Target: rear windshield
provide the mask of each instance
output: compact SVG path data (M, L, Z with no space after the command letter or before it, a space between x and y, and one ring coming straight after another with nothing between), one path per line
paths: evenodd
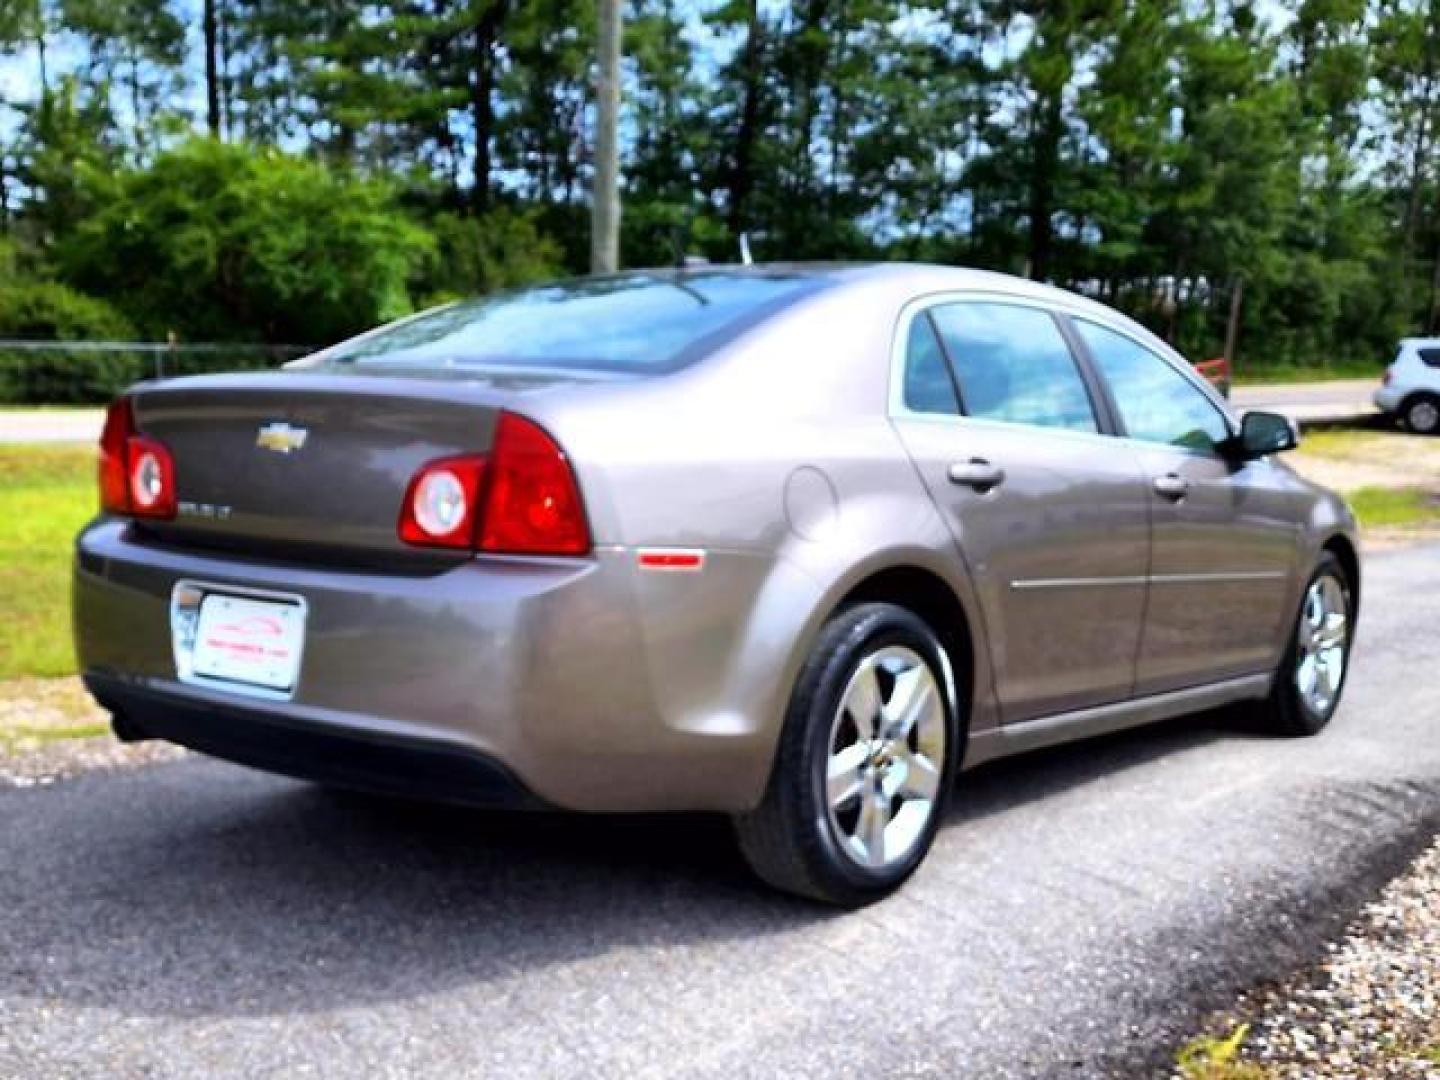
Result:
M718 270L639 273L608 278L582 279L517 290L448 305L328 351L325 362L393 364L411 367L486 367L573 368L639 374L676 370L823 284L814 275L748 274Z

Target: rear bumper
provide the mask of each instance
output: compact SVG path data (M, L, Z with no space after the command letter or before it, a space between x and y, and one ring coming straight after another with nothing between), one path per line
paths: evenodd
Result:
M1372 396L1374 404L1384 413L1397 413L1405 392L1400 388L1392 386L1382 386L1374 391Z
M314 777L335 762L337 782L451 799L491 804L493 791L516 789L527 800L580 811L677 810L736 811L756 805L768 778L787 681L774 650L745 634L748 610L776 567L754 555L712 555L704 574L640 575L632 551L613 547L584 560L475 558L437 571L382 573L270 561L156 544L125 522L101 518L77 540L73 598L76 647L83 675L98 699L143 732L262 768ZM273 700L179 681L171 644L170 593L177 581L303 596L308 610L300 679L289 700Z
M476 806L534 810L547 806L501 763L469 747L443 741L383 736L296 721L274 712L218 700L205 700L134 686L119 678L90 674L84 678L88 690L113 716L117 732L125 739L159 738L214 756L272 772L378 793L412 796Z

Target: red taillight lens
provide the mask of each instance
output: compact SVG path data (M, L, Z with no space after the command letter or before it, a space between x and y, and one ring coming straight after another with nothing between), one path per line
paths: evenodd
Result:
M157 440L135 433L132 402L127 398L120 398L109 407L100 441L99 482L102 509L109 513L164 519L172 518L176 511L175 478L173 460L167 448Z
M590 551L591 541L578 486L565 453L539 425L508 411L500 416L495 437L478 547L485 552L554 555L580 555Z
M471 549L474 544L479 498L487 463L486 455L471 455L440 460L426 465L411 481L407 491L399 525L399 535L405 542L417 545Z
M127 448L130 510L136 516L158 518L171 518L176 513L176 503L173 460L167 448L157 441L144 436L130 436Z
M1393 371L1388 368L1383 372L1382 379L1382 386L1389 386L1393 380Z
M123 515L129 512L129 486L130 480L127 458L128 441L134 432L132 407L129 399L122 397L111 404L108 409L100 441L98 476L102 511Z
M580 555L590 552L591 541L578 486L564 452L542 428L523 417L503 411L499 418L491 453L442 459L425 465L410 482L402 508L398 531L401 539L409 544L482 551L495 554Z

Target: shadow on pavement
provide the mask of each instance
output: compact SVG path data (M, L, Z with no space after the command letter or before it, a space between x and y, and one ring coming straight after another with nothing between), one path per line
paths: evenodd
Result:
M131 1015L262 1016L405 1000L581 960L657 948L676 950L717 940L746 945L846 916L768 892L748 876L723 820L711 817L595 817L485 813L337 793L199 759L120 775L90 777L48 792L29 792L0 802L0 856L8 870L0 881L0 998L60 998ZM1169 753L1239 733L1218 713L984 766L966 777L947 827L971 826L1014 807L1121 772Z

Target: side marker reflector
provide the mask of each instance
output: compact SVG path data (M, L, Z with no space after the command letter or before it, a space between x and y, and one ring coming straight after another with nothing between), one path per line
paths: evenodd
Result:
M705 561L705 552L697 549L648 548L639 550L637 556L638 565L643 569L697 571L702 569Z

